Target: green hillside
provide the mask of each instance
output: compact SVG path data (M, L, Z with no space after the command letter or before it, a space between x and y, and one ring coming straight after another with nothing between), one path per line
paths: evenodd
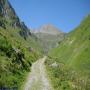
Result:
M60 43L59 47L58 47L50 52L48 56L48 58L46 62L46 66L47 66L48 73L51 79L51 81L55 89L56 90L90 90L90 15L88 15L75 30L71 31L62 42L63 43Z
M6 89L10 88L8 89L16 88L20 88L24 81L27 74L30 70L30 68L33 62L37 60L37 59L41 57L41 55L42 49L41 49L37 39L30 31L25 24L20 21L14 10L11 6L9 2L6 0L0 0L0 89L4 90L6 87Z

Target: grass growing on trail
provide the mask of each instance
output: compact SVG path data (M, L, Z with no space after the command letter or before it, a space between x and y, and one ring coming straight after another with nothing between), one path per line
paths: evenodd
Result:
M32 66L31 72L30 73L27 79L27 81L24 87L24 90L30 90L28 89L33 90L53 90L51 85L48 79L46 70L44 64L44 62L46 58L45 56L44 58L42 58L35 62Z
M84 19L84 20L80 25L80 26L73 31L69 33L65 39L57 48L53 50L49 53L48 58L46 62L46 66L48 71L48 75L49 75L52 82L53 86L55 89L56 90L90 90L90 54L89 56L90 52L90 16L88 16L88 17Z

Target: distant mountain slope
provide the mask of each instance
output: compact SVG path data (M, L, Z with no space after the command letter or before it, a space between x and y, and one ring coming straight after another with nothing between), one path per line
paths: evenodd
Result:
M51 54L50 52L49 57L46 63L49 73L50 76L51 74L51 79L54 87L55 89L56 90L90 90L90 15L86 17L77 28L69 33L68 34L61 44L55 49L51 51Z
M46 53L53 48L54 48L59 45L57 44L60 43L60 40L61 42L64 38L64 34L65 36L64 32L61 31L52 25L50 24L46 24L48 25L45 25L41 27L36 30L32 30L32 33L39 39L43 49L45 53Z
M23 23L22 23L17 15L11 5L8 1L9 0L0 0L0 90L4 90L8 89L8 90L16 88L15 90L19 89L23 82L24 82L26 73L30 71L30 68L33 62L37 60L41 55L41 52L42 50L36 37L32 34L31 33L27 26Z

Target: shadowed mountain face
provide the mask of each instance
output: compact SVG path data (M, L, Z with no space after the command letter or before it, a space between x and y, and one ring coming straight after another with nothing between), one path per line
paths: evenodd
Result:
M9 2L7 1L9 0L0 0L0 18L1 16L0 20L2 17L2 20L0 21L1 25L0 26L3 26L5 29L5 24L4 26L5 22L4 21L5 19L8 23L9 25L15 28L18 28L22 30L19 32L21 36L25 39L30 35L31 35L31 34L28 28L24 23L25 22L21 22L19 18L15 12L13 8ZM3 19L4 19L4 20L3 20Z
M57 44L59 43L63 40L65 35L64 32L61 31L52 25L50 24L46 24L48 25L45 25L41 27L36 30L32 30L32 34L33 32L36 37L37 35L38 40L39 39L45 53L46 53L53 48L54 48L59 45Z
M14 10L11 5L8 1L9 0L0 0L0 15L6 18L10 19L14 19L18 18Z

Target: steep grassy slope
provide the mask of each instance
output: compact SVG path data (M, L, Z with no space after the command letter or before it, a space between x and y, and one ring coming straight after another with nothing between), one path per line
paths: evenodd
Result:
M51 80L55 89L56 90L90 90L90 16L87 16L82 22L79 27L77 27L74 31L70 32L62 43L55 49L51 51L48 57L48 60L46 62L48 72L51 78Z
M39 45L37 38L32 34L30 32L26 25L20 21L14 10L11 6L9 2L7 1L9 0L0 0L0 90L4 90L5 88L7 89L14 88L12 89L16 88L16 89L17 90L17 88L20 88L20 87L24 81L26 76L25 76L30 70L30 68L33 62L37 60L41 55L41 51L42 51Z
M11 87L20 86L20 84L21 84L24 76L22 75L26 74L24 73L30 71L30 67L32 63L33 62L38 59L41 55L41 53L40 55L41 50L39 46L37 41L35 41L35 39L31 36L28 37L26 41L22 36L21 37L19 33L20 29L17 28L17 29L12 28L14 27L6 26L6 29L5 29L1 27L0 28L0 87Z

